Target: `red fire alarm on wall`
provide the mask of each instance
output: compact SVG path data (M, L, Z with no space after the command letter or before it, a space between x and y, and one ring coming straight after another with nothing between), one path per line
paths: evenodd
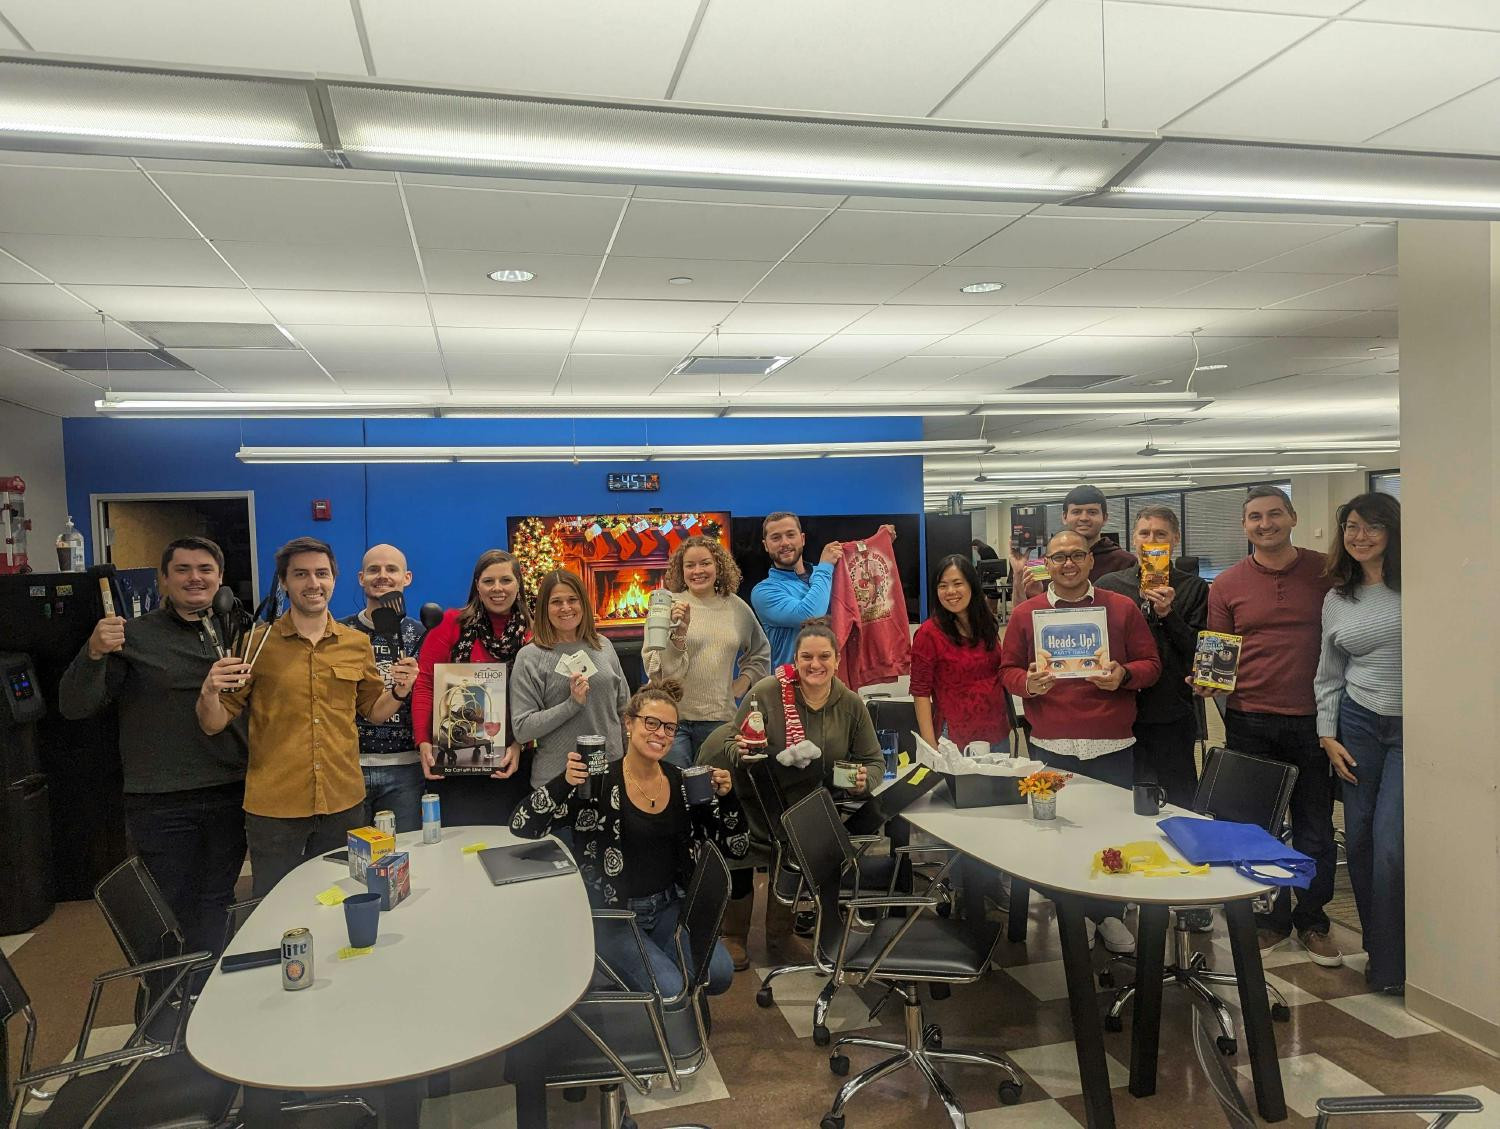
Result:
M326 521L331 520L331 502L326 499L316 499L312 501L312 519L315 521Z

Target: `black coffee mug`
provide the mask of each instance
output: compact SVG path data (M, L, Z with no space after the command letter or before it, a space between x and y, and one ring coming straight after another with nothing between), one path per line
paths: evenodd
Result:
M1133 808L1135 815L1150 816L1159 814L1162 808L1167 802L1166 790L1155 783L1140 783L1133 786Z

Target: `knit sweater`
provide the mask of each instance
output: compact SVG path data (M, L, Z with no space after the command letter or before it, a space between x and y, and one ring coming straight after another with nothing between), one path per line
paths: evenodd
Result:
M549 649L531 641L518 652L510 674L511 713L515 742L537 742L530 782L534 788L542 787L564 770L568 752L576 750L579 735L596 734L605 736L607 757L614 761L623 755L622 714L630 696L626 679L610 640L601 637L597 651L581 642L561 642ZM555 670L559 657L578 651L584 652L598 669L589 679L589 690L583 705L571 697L570 679Z
M357 717L361 767L377 767L419 763L420 759L413 736L412 703L408 701L402 703L396 714L385 722L375 723ZM388 688L393 688L391 670L395 662L404 657L415 657L422 638L422 625L408 616L401 619L399 633L399 651L392 641L374 631L366 611L341 619L340 623L354 628L369 636L377 667Z
M1344 693L1363 708L1382 716L1402 716L1402 623L1400 594L1382 584L1360 586L1352 599L1343 597L1336 590L1328 592L1323 602L1321 651L1314 684L1317 707L1318 736L1337 737L1339 707Z
M770 673L770 646L766 636L750 607L736 595L711 594L705 599L686 592L674 594L674 600L687 604L692 610L683 644L671 642L665 650L645 653L645 664L649 677L678 679L685 689L679 705L680 718L691 721L727 721L735 715L736 704L730 690L739 662L739 675L748 675L751 685Z

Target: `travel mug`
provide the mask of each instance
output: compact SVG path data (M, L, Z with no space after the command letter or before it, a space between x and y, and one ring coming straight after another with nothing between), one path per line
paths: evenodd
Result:
M674 602L671 593L659 588L651 591L644 629L643 651L660 651L667 648L672 627L671 615Z
M694 805L704 804L711 801L714 795L712 769L708 766L692 766L683 770L682 774L688 803Z
M583 759L589 774L587 779L580 787L580 793L586 800L597 803L603 801L605 788L604 777L608 770L608 759L606 751L606 738L601 735L581 735L577 740L577 751Z

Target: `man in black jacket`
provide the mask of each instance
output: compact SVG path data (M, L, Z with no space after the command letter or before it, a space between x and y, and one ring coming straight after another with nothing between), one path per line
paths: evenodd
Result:
M1209 588L1205 581L1174 566L1170 570L1168 587L1141 590L1139 566L1123 569L1097 579L1098 587L1136 598L1155 640L1162 663L1162 677L1153 685L1137 693L1135 775L1137 782L1154 781L1166 789L1169 802L1184 807L1191 803L1198 782L1194 751L1197 731L1194 695L1185 680L1190 671L1198 632L1206 628ZM1132 536L1138 554L1144 544L1170 544L1174 562L1181 538L1178 514L1169 507L1152 505L1138 511Z

